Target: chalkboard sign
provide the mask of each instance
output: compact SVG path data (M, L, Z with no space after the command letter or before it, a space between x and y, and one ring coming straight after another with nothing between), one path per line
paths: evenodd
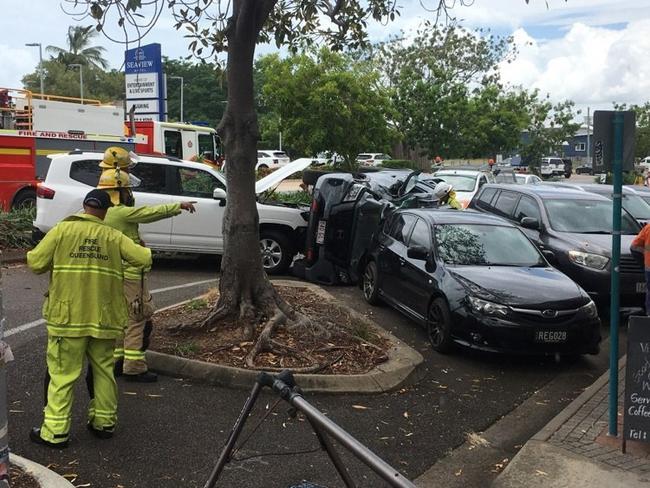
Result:
M645 442L650 442L650 317L644 317L632 316L629 322L628 333L627 358L625 378L624 411L624 440L629 440Z

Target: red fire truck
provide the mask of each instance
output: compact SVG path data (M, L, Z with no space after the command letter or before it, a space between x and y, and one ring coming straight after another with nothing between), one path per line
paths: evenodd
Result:
M196 125L146 121L126 123L123 108L112 105L103 105L100 101L34 94L26 90L0 88L0 210L7 211L13 208L35 204L39 182L45 178L51 160L46 156L73 150L102 151L108 147L118 145L143 154L164 154L188 160L218 161L220 144L215 129Z

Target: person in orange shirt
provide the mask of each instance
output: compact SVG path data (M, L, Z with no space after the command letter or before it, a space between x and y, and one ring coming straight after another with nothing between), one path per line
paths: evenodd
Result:
M646 315L650 315L650 224L646 224L633 241L630 247L631 254L640 262L643 262L646 280L646 299L645 303L646 309Z

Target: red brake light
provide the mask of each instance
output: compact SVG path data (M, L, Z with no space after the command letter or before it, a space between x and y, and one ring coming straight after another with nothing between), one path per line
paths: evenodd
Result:
M36 193L37 193L37 197L47 199L53 199L55 194L55 191L42 185L38 185Z
M312 201L310 209L311 212L317 212L318 210L319 204L318 206L318 201L315 197Z

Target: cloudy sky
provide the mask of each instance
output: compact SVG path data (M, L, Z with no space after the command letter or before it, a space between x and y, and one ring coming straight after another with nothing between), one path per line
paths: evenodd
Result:
M612 102L642 103L650 99L650 0L531 0L527 6L524 0L465 0L473 5L467 7L457 6L453 12L463 25L472 28L476 27L491 28L495 33L514 36L521 52L516 61L501 68L503 77L508 83L541 89L555 100L572 99L580 107L610 109ZM38 48L24 47L25 43L36 42L64 46L67 27L74 21L62 11L59 0L3 0L3 14L0 18L0 86L19 87L22 75L33 70L38 62ZM387 26L375 25L370 27L370 34L374 40L384 39L392 33L413 31L429 15L421 6L419 0L398 0L403 10L399 20ZM161 42L165 56L176 58L187 54L186 41L173 28L171 19L164 14L144 42ZM123 57L123 46L98 37L98 42L106 47L112 67L119 68ZM424 5L430 0L420 0Z

